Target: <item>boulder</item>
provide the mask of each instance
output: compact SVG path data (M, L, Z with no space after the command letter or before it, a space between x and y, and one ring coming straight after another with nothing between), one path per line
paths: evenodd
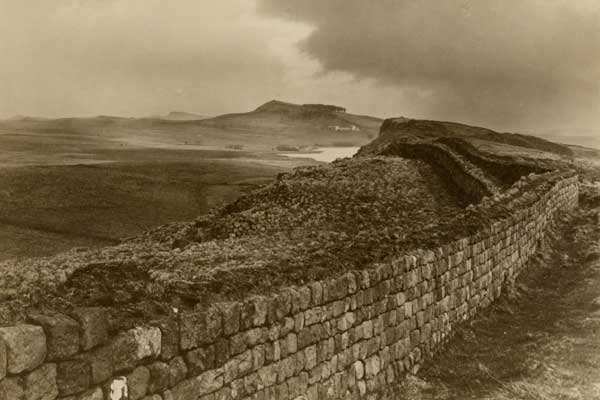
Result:
M131 373L127 377L127 381L129 400L138 400L146 395L148 391L148 387L150 379L150 373L148 368L142 366L137 368Z
M1 338L0 341L0 380L1 380L6 376L7 372L7 351L6 346L3 340Z
M13 400L24 400L24 392L21 384L18 378L7 378L0 381L0 399Z
M42 328L38 326L23 324L18 326L0 328L0 340L4 342L6 349L7 371L12 374L17 374L26 371L30 371L41 365L45 358L47 353L46 342L46 337Z
M82 360L69 360L58 363L57 370L57 384L60 395L65 396L80 393L89 388L91 377L90 366L86 360L80 359Z
M74 318L80 323L81 343L83 350L88 350L96 346L106 343L108 339L108 321L106 309L99 307L82 307L74 309L73 314Z
M58 395L58 390L56 380L56 364L44 364L24 377L24 388L25 400L54 400Z
M51 361L65 359L75 354L79 351L79 324L74 320L62 314L45 315L39 314L29 314L28 319L33 323L42 326L46 335L47 356L47 360Z

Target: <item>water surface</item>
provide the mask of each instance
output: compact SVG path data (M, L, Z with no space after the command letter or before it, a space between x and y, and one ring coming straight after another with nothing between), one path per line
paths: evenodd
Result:
M318 147L314 151L306 153L288 153L280 154L288 157L301 158L311 158L317 161L326 162L331 162L339 158L351 157L358 151L360 147Z

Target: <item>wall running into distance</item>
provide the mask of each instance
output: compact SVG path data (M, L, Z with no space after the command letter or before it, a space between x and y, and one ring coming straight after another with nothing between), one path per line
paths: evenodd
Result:
M546 182L543 193L523 185L513 187L510 214L501 219L490 221L489 226L476 234L428 251L417 250L386 264L379 264L332 279L284 289L275 294L250 298L243 302L213 304L209 308L180 314L177 318L157 321L108 337L105 311L98 308L82 308L70 315L33 315L28 324L0 328L0 399L139 400L328 399L396 399L397 382L408 372L440 350L452 335L455 327L489 305L515 279L543 239L545 230L557 212L569 210L578 205L578 179L573 173L553 172L526 179Z

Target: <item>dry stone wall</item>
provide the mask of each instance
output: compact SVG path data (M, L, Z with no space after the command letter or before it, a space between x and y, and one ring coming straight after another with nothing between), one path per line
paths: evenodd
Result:
M528 189L527 185L515 186L506 217L491 221L484 231L435 249L415 251L389 262L324 281L311 282L301 287L291 287L272 295L252 297L243 302L213 304L207 308L181 313L177 318L160 320L111 336L107 330L107 314L102 308L79 308L70 315L31 315L27 324L0 328L0 400L121 400L348 399L391 399L398 395L395 383L442 348L451 336L456 325L472 317L499 296L521 271L544 237L544 232L556 213L576 207L578 199L577 177L572 173L553 173L536 176L551 188L539 193ZM535 195L536 201L520 201Z
M489 179L481 169L461 157L444 144L435 142L420 142L387 143L385 147L377 150L379 154L397 156L420 159L424 160L436 167L440 175L444 176L449 180L461 191L466 202L477 203L484 197L493 195L499 192L500 188Z

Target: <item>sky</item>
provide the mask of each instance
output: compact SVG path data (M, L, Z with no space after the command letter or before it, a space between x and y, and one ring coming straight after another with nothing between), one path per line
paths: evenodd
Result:
M210 115L251 110L272 98L297 103L319 102L345 106L349 112L386 117L402 116L457 121L508 131L541 131L600 132L600 1L591 0L245 0L0 0L0 116L31 115L50 117L97 115L148 116L176 110Z

